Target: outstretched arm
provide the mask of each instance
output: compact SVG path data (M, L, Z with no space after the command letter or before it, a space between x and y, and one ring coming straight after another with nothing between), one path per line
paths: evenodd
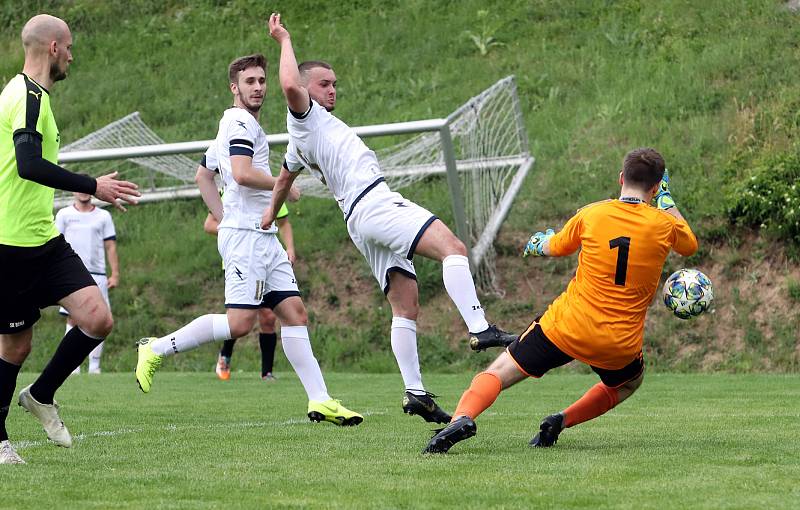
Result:
M685 256L689 256L695 253L698 248L698 243L696 237L689 227L688 223L678 209L673 199L669 188L670 180L668 170L665 169L663 178L659 185L658 191L654 197L658 209L662 210L677 219L679 223L676 226L673 249L680 254Z
M290 172L286 167L282 167L281 172L273 189L271 204L264 212L262 216L261 229L268 229L274 221L281 207L289 197L291 201L291 193L297 193L296 188L291 187L300 172Z
M118 173L114 172L95 179L91 177L71 172L43 158L40 138L28 132L22 132L14 135L15 153L18 174L21 178L33 181L46 186L67 191L72 191L90 194L101 200L109 203L121 211L127 210L118 200L134 205L138 202L135 198L141 196L137 185L133 183L116 179Z
M296 113L304 113L309 109L310 105L309 93L302 83L289 32L281 24L280 13L272 13L268 23L270 36L280 45L281 49L279 69L279 81L289 109Z
M677 207L678 206L674 206L670 208L665 210L665 212L666 212L674 217L680 221L688 223L679 211Z

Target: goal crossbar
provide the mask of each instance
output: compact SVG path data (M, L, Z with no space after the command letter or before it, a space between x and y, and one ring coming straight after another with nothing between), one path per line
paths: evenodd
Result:
M214 140L155 144L126 147L60 152L58 160L63 164L112 160L166 155L200 153L205 152ZM386 136L438 131L447 126L447 119L428 119L430 120L414 121L353 127L353 129L358 136L363 137ZM287 145L289 141L289 133L269 134L265 137L270 147Z
M494 280L494 241L528 172L536 161L528 149L528 141L513 76L509 76L472 98L446 118L353 127L359 137L413 135L409 140L376 152L382 169L391 188L401 188L431 175L445 174L449 189L456 234L466 244L472 268L478 274L477 279L483 288L501 294ZM204 152L214 140L164 143L135 112L63 148L58 160L61 164L95 166L99 161L126 160L151 173L145 175L151 186L142 186L141 203L200 196L192 179L197 163L183 155ZM275 148L285 146L290 139L287 133L267 135L271 158L270 166L279 165L283 158ZM328 189L308 175L302 175L297 181L304 193L313 196L330 196ZM61 195L56 197L56 208L70 203L70 196ZM156 173L166 177L155 182Z

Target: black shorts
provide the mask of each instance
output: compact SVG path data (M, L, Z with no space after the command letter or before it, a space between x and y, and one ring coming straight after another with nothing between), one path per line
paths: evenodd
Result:
M574 359L562 351L547 338L538 322L534 322L522 336L508 346L508 351L512 358L523 372L532 377L539 378L551 369L567 364ZM638 356L625 367L615 370L604 369L590 365L592 369L600 378L605 385L614 388L618 387L640 376L645 371L641 351Z
M57 304L59 300L82 288L97 285L81 260L65 240L62 234L39 247L20 247L0 245L0 281L2 285L0 292L0 334L9 334L21 332L31 327L40 317L39 310Z

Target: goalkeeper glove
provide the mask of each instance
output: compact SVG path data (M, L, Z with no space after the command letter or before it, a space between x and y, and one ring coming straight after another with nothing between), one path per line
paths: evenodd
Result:
M655 197L657 208L662 210L666 210L676 206L671 194L669 187L669 177L668 170L665 168L664 174L659 186L659 190Z
M544 232L537 232L529 238L522 257L526 257L530 255L535 256L545 256L543 251L544 249L544 243L550 239L555 233L553 229L548 229Z

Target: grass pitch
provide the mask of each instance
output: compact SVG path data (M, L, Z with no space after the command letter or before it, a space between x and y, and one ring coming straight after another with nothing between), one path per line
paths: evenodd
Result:
M330 393L366 416L363 424L352 429L311 423L305 418L306 400L296 376L284 372L276 384L263 384L254 373L234 373L230 382L219 382L212 373L158 373L152 394L141 395L131 373L72 377L57 396L62 401L62 415L77 441L69 451L47 443L40 425L14 405L7 426L27 466L0 466L1 508L282 508L287 507L378 508L504 507L509 508L795 508L800 500L800 379L796 376L760 375L650 375L637 395L603 417L564 432L555 448L540 451L526 446L542 416L565 407L596 381L593 376L558 374L520 384L500 396L496 405L478 419L478 436L455 446L449 455L420 456L433 427L401 412L401 389L399 375L327 374ZM428 387L442 394L440 404L451 410L472 376L468 374L427 376ZM22 374L18 389L32 380L33 374Z

